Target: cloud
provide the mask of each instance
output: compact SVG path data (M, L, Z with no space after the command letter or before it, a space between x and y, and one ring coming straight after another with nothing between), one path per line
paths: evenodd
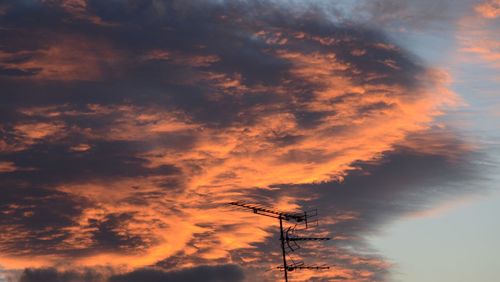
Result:
M496 18L500 16L500 1L496 0L488 0L476 5L474 8L476 12L485 18L492 19Z
M0 162L0 172L9 172L16 171L18 169L15 165L14 163L10 162Z
M110 282L119 282L152 281L152 282L159 281L165 282L172 281L184 281L188 282L193 281L216 281L221 282L225 281L232 282L243 281L244 275L240 267L233 265L221 265L219 266L201 266L175 271L171 271L167 272L159 269L141 269L128 273L111 277Z
M476 160L484 158L471 150L463 147L462 141L454 138L451 132L445 135L428 132L417 134L421 136L409 136L409 140L420 138L426 139L425 146L432 147L445 143L450 152L461 152L459 156L438 150L431 152L405 146L384 153L380 160L355 163L356 169L349 172L342 182L328 182L316 184L296 185L277 185L280 189L274 192L280 195L293 195L297 198L304 197L300 204L306 209L316 207L320 213L320 228L301 234L306 235L332 236L333 240L322 246L300 244L304 247L294 253L295 260L302 260L309 264L320 264L326 262L334 266L331 271L325 271L317 273L292 273L293 277L305 281L329 281L337 274L350 281L390 281L390 270L393 266L373 249L368 243L367 239L374 235L383 233L385 227L395 219L419 216L432 216L475 200L486 192L487 180L481 176L494 168L474 164ZM271 250L278 247L271 239L263 250ZM244 255L251 257L250 253ZM275 257L274 262L279 260Z
M8 182L4 182L1 189L6 193L0 202L0 225L4 231L0 237L0 242L2 253L2 258L5 259L5 254L12 253L17 253L18 256L29 255L39 255L59 253L68 251L75 248L64 243L68 236L64 229L76 225L76 218L91 204L84 199L77 196L54 190L37 187L25 187Z
M461 27L458 37L461 47L460 51L464 62L471 64L480 64L482 63L488 67L496 69L500 69L500 40L496 34L497 24L490 25L484 22L469 18L463 20L460 27Z
M42 49L35 51L24 50L20 52L15 52L11 53L5 52L1 53L0 56L4 60L0 65L2 70L0 74L13 77L63 81L72 80L96 80L103 79L110 70L109 67L116 61L120 59L117 54L96 42L89 43L89 39L65 37L57 44L55 44L46 49Z
M19 274L7 273L8 277L14 279L17 275L20 282L37 282L41 281L52 282L120 282L149 281L153 282L158 281L164 282L175 281L209 281L225 282L223 281L233 282L244 281L245 276L242 270L238 265L231 264L213 266L207 265L203 265L179 270L167 271L157 268L144 268L135 270L130 272L116 273L116 269L104 267L88 268L78 268L67 270L60 270L52 267L46 268L28 268L24 270Z
M0 72L0 82L5 95L0 95L0 127L1 187L9 196L2 199L0 225L11 230L0 240L1 264L8 268L51 267L56 268L28 274L56 277L81 277L60 265L101 266L137 268L156 266L171 269L203 265L240 263L271 279L280 273L263 273L275 260L275 254L264 256L272 248L274 220L228 209L223 203L236 199L256 201L285 210L294 210L311 203L334 215L327 223L341 243L333 244L328 260L340 266L323 274L303 274L313 282L328 279L382 280L390 267L380 256L346 250L344 246L365 247L363 237L394 217L421 210L433 196L416 183L422 179L434 185L447 180L432 173L442 170L449 177L465 175L466 171L450 162L469 152L472 146L432 127L434 119L461 102L447 87L449 79L445 72L429 68L403 48L392 42L387 34L354 22L335 22L317 8L301 12L274 2L148 1L144 2L62 1L38 2L26 1L7 5L0 21L2 34L11 39L9 45L0 47L0 61L6 72ZM234 279L242 279L236 266L209 266L174 272L146 268L112 278L119 282L146 276L153 280L225 273ZM412 198L412 188L423 194ZM332 201L339 210L328 210ZM386 208L380 203L399 203Z
M106 281L105 276L98 272L92 269L86 269L82 271L59 271L54 268L41 268L37 269L25 269L22 273L19 280L21 282L48 281L47 282L102 282Z
M487 1L475 6L476 13L462 18L458 23L458 31L456 36L460 47L457 55L457 59L468 68L474 68L478 69L477 73L485 73L479 77L473 77L472 83L476 83L480 80L482 84L496 83L500 77L497 74L500 67L500 39L496 31L500 27L499 23L492 18L484 15L479 12L482 7L487 7L494 6L493 2Z
M375 1L361 1L357 8L359 12L367 15L369 21L376 22L380 24L401 24L401 22L418 27L421 27L432 22L447 20L450 16L450 7L451 1L418 1L420 2L408 1L379 0Z

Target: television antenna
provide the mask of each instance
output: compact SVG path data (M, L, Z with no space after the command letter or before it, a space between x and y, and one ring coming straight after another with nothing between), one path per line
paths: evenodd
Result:
M327 237L302 237L295 235L295 233L299 224L304 226L304 230L312 226L317 226L318 222L317 218L318 214L316 209L308 211L296 212L287 212L270 209L258 204L252 204L240 201L227 203L230 205L253 211L253 213L278 219L280 228L280 237L283 265L276 268L284 272L285 282L288 282L288 272L307 269L312 270L320 270L329 269L330 267L326 265L306 265L301 261L294 261L290 255L290 253L300 249L298 242L313 241L326 241L331 239ZM283 221L294 223L294 225L284 229L283 225ZM290 258L287 260L287 256Z

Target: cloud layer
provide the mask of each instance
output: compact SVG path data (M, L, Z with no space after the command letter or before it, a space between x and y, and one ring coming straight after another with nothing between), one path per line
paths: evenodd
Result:
M38 274L68 282L83 276L91 280L134 281L147 277L151 281L213 277L213 281L243 281L243 271L230 263L245 265L263 280L281 274L262 271L272 266L278 256L273 251L275 221L228 209L223 203L234 200L248 200L291 210L313 204L325 210L325 227L334 229L337 240L322 258L339 266L328 272L302 274L311 281L364 281L383 280L390 266L380 257L347 250L346 246L363 248L363 237L392 218L426 209L433 190L423 190L422 180L434 187L447 184L448 178L465 179L474 175L473 170L455 164L473 157L470 146L450 132L431 124L444 110L461 102L447 87L447 73L427 67L407 51L391 42L384 33L361 25L330 20L330 14L313 5L300 12L275 2L135 1L114 2L90 1L27 1L1 4L0 33L9 43L0 45L0 159L0 183L5 195L0 201L0 238L0 264L9 269L44 267L24 271L20 281L35 281ZM84 267L108 266L118 273L74 271L72 265ZM190 269L175 272L153 269L131 270L147 266ZM448 198L445 187L436 199ZM321 256L312 252L303 256Z

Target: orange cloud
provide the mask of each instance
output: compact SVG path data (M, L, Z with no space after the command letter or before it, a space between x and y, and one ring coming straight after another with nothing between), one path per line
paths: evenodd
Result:
M411 213L407 215L410 218L427 218L438 217L457 209L460 207L469 205L473 203L473 202L478 199L470 196L462 196L445 202L438 205L434 207L430 207L421 211Z
M151 264L183 251L190 256L209 260L227 258L231 251L253 248L252 244L263 241L272 236L269 229L277 223L273 220L223 208L224 203L236 198L243 199L256 190L267 189L279 183L309 183L340 180L354 161L376 159L383 152L404 141L408 133L427 129L434 116L441 114L440 108L446 105L452 106L457 103L454 94L445 89L446 77L437 73L428 73L427 79L432 78L433 82L413 97L405 95L408 89L384 84L359 85L343 74L350 66L338 61L334 53L330 54L289 52L280 50L276 53L294 66L290 71L294 76L320 86L310 101L296 102L300 108L312 112L328 112L320 124L309 128L300 126L295 115L282 111L269 111L265 108L256 108L264 114L252 125L241 127L237 125L221 129L204 127L179 113L163 111L158 108L141 109L126 105L114 107L89 105L94 115L113 114L117 116L108 132L87 132L89 140L153 140L163 134L183 133L196 135L196 140L188 150L183 150L155 147L142 155L150 162L146 166L153 168L175 163L186 178L177 180L177 175L149 177L59 185L58 190L91 199L99 208L88 209L82 214L78 225L64 229L70 235L59 248L63 250L84 250L93 248L92 222L105 222L108 215L131 214L134 218L123 222L113 231L126 237L143 239L140 249L97 250L73 261L80 265L111 264L137 267ZM56 132L59 128L48 124L18 125L16 129L31 138L45 138ZM370 279L370 274L352 270L336 269L324 275L340 275L357 279ZM292 210L298 207L294 197L277 198L272 204L283 210ZM182 193L162 191L161 184L179 180L184 186ZM295 142L284 147L273 142L282 136L302 136ZM89 150L88 144L76 144L72 150L82 152ZM338 217L331 220L354 220L356 216ZM343 102L333 104L328 101L341 98ZM195 239L205 235L206 241L200 242ZM34 266L38 260L34 259L28 266ZM52 261L68 259L52 257ZM233 226L230 230L224 231L226 226ZM344 93L353 93L346 97Z
M41 81L45 80L68 81L80 80L84 81L89 80L99 80L103 79L109 75L109 70L115 68L117 62L123 59L115 50L103 43L98 43L94 41L76 37L66 37L48 47L49 48L35 51L19 51L11 53L0 51L0 66L7 69L16 69L23 72L31 73L30 77ZM21 58L26 56L30 59L18 61L16 58Z
M78 20L87 21L97 25L108 26L116 26L116 24L111 22L105 21L100 17L90 13L88 10L88 0L55 0L57 1L49 0L42 0L41 2L47 5L56 5L60 6L63 10L72 16L74 20Z
M65 125L61 122L36 122L32 123L22 123L14 124L11 129L0 126L0 132L4 132L8 134L12 134L14 136L12 140L0 140L0 152L4 153L24 150L41 141L57 140L65 136Z
M482 62L495 68L500 68L500 41L498 38L496 25L482 18L472 17L465 17L460 20L458 24L459 28L458 36L458 40L460 44L460 50L462 53L462 59L469 63L478 63L477 57ZM487 2L483 5L493 5L491 2Z
M48 136L53 135L58 132L63 131L64 125L56 123L26 123L24 124L18 124L14 126L14 129L20 134L30 139L42 139Z
M468 38L464 36L462 39L462 43L464 47L461 50L466 53L473 54L479 56L482 60L491 65L497 68L500 68L500 41L495 39L491 37L491 34L486 33L482 34L469 34L473 36Z
M59 243L37 253L25 252L3 254L0 263L7 268L53 265L107 266L129 269L174 260L178 267L187 267L204 262L255 264L262 268L269 267L280 254L276 251L265 257L257 244L263 244L275 236L276 220L228 208L224 204L235 199L252 201L257 197L267 204L281 210L300 209L299 203L316 197L283 193L276 197L265 197L283 184L308 184L343 180L347 173L357 169L353 163L375 161L401 144L417 147L423 139L407 137L431 128L435 118L443 114L443 110L460 104L459 98L447 88L450 78L445 72L417 67L407 70L398 47L385 43L362 44L355 48L346 44L356 39L271 29L258 31L248 36L265 46L261 54L252 48L249 62L265 55L278 62L277 78L271 83L264 79L253 82L247 69L231 56L229 65L224 65L224 54L193 54L159 48L141 50L136 58L129 59L107 43L77 37L65 38L40 51L0 52L2 67L30 72L34 81L97 81L117 77L128 62L173 66L167 74L160 73L161 83L150 87L159 91L158 101L141 101L143 88L132 96L110 102L21 108L16 112L30 119L42 118L43 122L28 121L15 123L1 130L16 136L17 145L1 140L0 147L3 151L25 150L34 144L45 143L63 146L64 156L75 161L84 160L81 166L74 166L84 176L65 179L63 174L50 184L50 189L84 202L64 224L42 236L13 224L7 225L9 232L0 235L0 246L35 236L39 241ZM385 270L389 265L379 259L333 248L327 255L339 259L338 266L321 273L306 272L295 274L298 279L308 280L331 277L347 281L374 281L374 270ZM133 166L121 175L111 168L112 176L91 177L92 165L106 171L94 157L100 152L115 150L115 146L126 146L127 150L116 149L119 162ZM334 225L359 220L359 213L344 211L325 219L325 223ZM62 5L70 13L79 17L87 12L86 1L67 1ZM211 104L223 104L208 114L222 114L222 122L212 124L197 115ZM437 142L423 149L425 153L453 155ZM187 110L181 104L166 104L163 100L186 99L201 107ZM0 163L0 172L14 172L17 168L13 161ZM10 205L5 213L14 213L30 207ZM411 84L397 76L408 70ZM234 113L234 120L224 120L226 112ZM189 75L176 77L173 72L184 71ZM366 69L355 60L368 60ZM297 48L309 40L311 48ZM37 215L23 212L22 219ZM358 239L339 235L345 241ZM26 55L28 60L11 60ZM323 258L312 250L311 257ZM277 277L280 273L269 273L268 277Z
M174 163L182 172L183 180L174 175L126 178L59 185L58 190L90 199L97 207L87 209L78 220L78 225L64 229L69 235L58 250L91 250L95 247L92 233L96 230L93 222L107 222L109 215L129 214L134 216L122 222L111 232L120 238L138 238L142 243L136 248L126 249L96 250L73 260L75 264L87 266L103 264L124 265L135 267L148 265L182 252L199 259L227 259L231 251L254 248L253 244L264 241L272 235L270 228L276 225L275 220L256 217L250 213L229 210L222 205L234 199L244 199L253 192L282 183L315 183L341 179L353 162L376 159L383 152L402 142L409 133L427 129L435 116L441 114L440 108L457 104L454 95L445 88L446 76L429 72L426 79L432 79L428 86L417 91L412 97L407 95L408 89L386 84L372 84L360 85L344 74L351 66L337 60L336 54L304 53L278 50L276 54L292 63L291 74L297 78L319 86L309 101L290 101L305 111L326 113L318 126L302 127L295 116L285 110L271 111L264 107L254 109L263 113L254 124L245 126L236 125L225 128L206 128L181 114L154 108L138 108L130 105L114 106L89 105L90 114L98 116L112 113L117 117L105 132L86 132L88 140L154 140L165 134L193 134L197 139L188 150L182 150L155 146L141 156L150 162L144 165L153 168ZM47 138L62 129L62 125L47 123L17 125L16 130L27 137L34 139ZM338 275L358 281L369 281L370 274L355 270L335 269L324 275ZM292 210L298 207L294 197L281 197L270 203L283 210ZM183 186L183 192L163 190L161 184L179 181ZM300 136L296 142L283 146L272 141L285 136ZM85 153L91 146L82 143L74 145L71 150ZM49 258L41 255L23 266L36 266ZM50 262L65 261L69 259L50 255ZM356 219L352 217L334 217L335 221ZM3 259L2 264L8 267L16 266ZM321 274L301 274L306 279ZM206 241L196 240L205 235ZM343 102L330 103L336 99ZM63 112L51 116L62 116Z
M159 49L155 49L147 52L142 56L142 59L147 60L157 60L172 61L174 64L191 66L192 67L207 67L221 59L215 55L196 55L194 56L180 52L175 52Z
M478 4L474 7L475 11L483 17L486 18L490 19L494 19L498 17L500 17L500 1L498 0L488 0L484 2L479 4Z
M17 170L18 169L14 163L12 162L0 162L0 173L5 172L12 172Z

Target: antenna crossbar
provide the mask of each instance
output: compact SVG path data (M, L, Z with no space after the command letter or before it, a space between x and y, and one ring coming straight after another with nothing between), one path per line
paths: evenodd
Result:
M278 211L265 208L257 205L249 204L248 204L244 202L231 202L228 204L232 205L252 210L253 212L257 214L271 217L285 220L286 221L295 220L293 221L300 222L305 221L307 218L307 213L294 213Z
M304 269L315 270L319 270L330 269L330 267L328 266L287 266L286 269L287 271L292 271L298 269L296 270ZM282 266L278 266L277 269L284 270L285 268Z
M325 237L323 238L305 237L304 237L290 237L286 239L289 241L324 241L332 239L330 238Z

